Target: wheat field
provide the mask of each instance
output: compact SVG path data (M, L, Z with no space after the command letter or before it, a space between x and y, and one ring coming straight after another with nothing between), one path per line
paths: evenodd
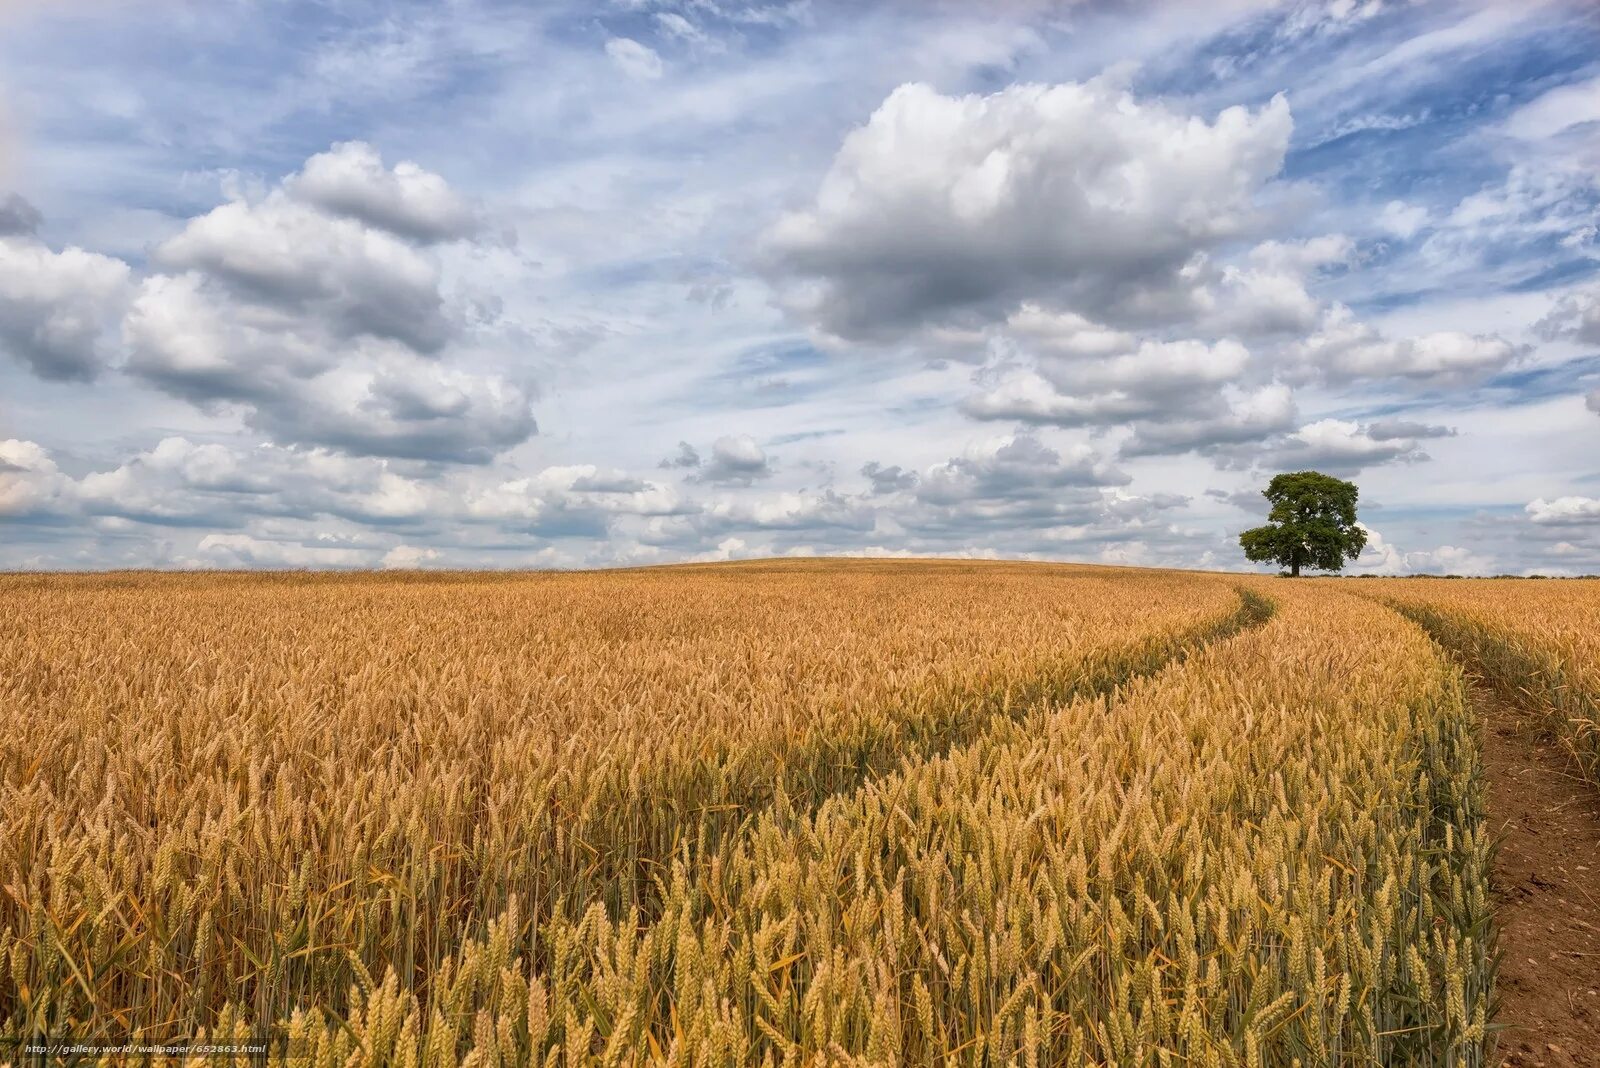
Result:
M1600 786L1600 580L1587 579L1546 582L1515 579L1466 580L1387 580L1376 584L1391 604L1423 625L1437 640L1461 654L1481 677L1497 688L1505 698L1543 718L1574 760L1575 769L1591 783Z
M1489 1063L1495 954L1481 768L1462 672L1409 586L1032 564L798 561L575 574L0 576L0 1025L8 1042L265 1044L272 1063L318 1065L1476 1065ZM1526 643L1565 663L1581 639L1528 623ZM1455 620L1473 606L1426 602Z

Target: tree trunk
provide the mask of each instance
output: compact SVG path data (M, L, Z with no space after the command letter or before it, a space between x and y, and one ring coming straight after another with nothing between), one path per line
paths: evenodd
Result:
M1298 558L1292 560L1292 570L1291 575L1296 578L1300 577L1300 562Z

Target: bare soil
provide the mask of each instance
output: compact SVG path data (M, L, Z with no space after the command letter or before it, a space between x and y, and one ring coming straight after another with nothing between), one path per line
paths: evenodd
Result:
M1473 698L1483 718L1483 754L1490 830L1504 836L1492 871L1502 960L1497 987L1500 999L1498 1048L1504 1065L1519 1068L1600 1067L1600 792L1574 776L1566 754L1541 734L1532 719L1478 685Z

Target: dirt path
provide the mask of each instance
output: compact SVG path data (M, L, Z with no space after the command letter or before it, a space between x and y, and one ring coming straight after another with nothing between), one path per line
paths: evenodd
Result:
M1480 686L1474 688L1473 701L1484 717L1483 750L1490 831L1505 835L1492 872L1503 959L1497 984L1501 1005L1498 1020L1504 1026L1499 1045L1504 1064L1518 1068L1600 1066L1600 793L1571 775L1565 754L1537 734L1530 720Z

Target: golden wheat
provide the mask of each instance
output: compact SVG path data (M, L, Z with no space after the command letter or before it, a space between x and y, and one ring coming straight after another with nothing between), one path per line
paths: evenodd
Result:
M1378 606L1311 586L1283 588L1278 617L1108 699L1088 697L994 726L971 744L880 777L807 813L777 805L735 846L676 866L659 917L609 916L600 908L534 930L515 909L448 963L428 999L407 998L390 978L359 1002L351 1035L314 1010L297 1021L295 1051L306 1057L342 1056L362 1045L397 1057L396 1034L451 1050L466 1046L475 1062L743 1064L1483 1064L1493 962L1485 881L1487 858L1476 754L1459 676L1421 631ZM547 946L533 968L531 946Z
M514 941L525 964L556 958L556 948L527 938L594 915L657 914L673 863L719 855L754 816L772 805L804 811L893 769L906 756L961 746L1038 702L1105 690L1242 621L1239 599L1228 585L1206 576L1049 567L796 564L563 576L120 576L0 578L0 888L0 1018L8 1036L157 1041L245 1027L283 1039L300 1009L341 1015L381 994L371 976L392 975L391 994L430 1006L407 1040L446 1059L485 1037L442 996L461 980L460 946L473 937ZM549 1034L565 1034L568 989L548 991Z
M1600 786L1600 580L1545 581L1506 579L1444 581L1413 579L1373 582L1370 588L1425 626L1442 643L1458 652L1506 699L1542 717L1553 735L1563 743L1583 776Z
M274 1063L300 1065L1098 1065L1483 1064L1494 963L1477 754L1460 672L1413 622L1338 585L1070 567L830 562L539 576L125 576L0 578L0 831L0 1020L13 1040L267 1043Z

